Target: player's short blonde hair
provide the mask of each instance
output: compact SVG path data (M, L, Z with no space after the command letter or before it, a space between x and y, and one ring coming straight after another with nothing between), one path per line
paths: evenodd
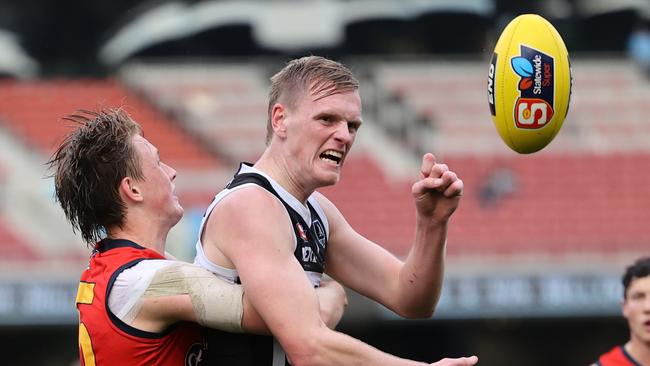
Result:
M271 77L271 84L269 96L267 128L266 145L270 143L273 133L271 122L273 106L277 103L283 103L289 108L295 107L299 95L306 91L320 99L334 94L354 91L359 89L359 83L350 70L341 63L319 56L309 56L292 60L282 69Z

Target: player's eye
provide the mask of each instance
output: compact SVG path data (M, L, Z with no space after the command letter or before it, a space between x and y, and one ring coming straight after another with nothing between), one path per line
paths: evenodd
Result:
M360 127L360 124L357 122L348 122L348 129L350 133L356 133Z

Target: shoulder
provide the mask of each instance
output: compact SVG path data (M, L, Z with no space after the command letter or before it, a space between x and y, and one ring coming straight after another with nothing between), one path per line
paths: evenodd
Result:
M636 365L637 363L631 359L631 358L625 351L623 347L619 345L614 347L605 353L601 355L598 359L594 364L596 366L621 365Z
M238 189L222 199L211 213L207 223L204 246L211 243L220 249L232 261L230 248L240 252L251 246L258 250L262 247L268 248L270 242L280 242L292 245L293 232L288 213L281 201L274 195L262 187L250 185ZM264 238L263 242L268 245L258 246L263 241L259 238Z
M330 200L321 193L317 191L314 191L312 195L310 197L314 198L319 204L324 204L322 203L328 204L326 203L332 204Z
M247 184L245 185L239 186L234 189L220 201L216 208L224 210L236 209L239 210L244 207L273 208L282 208L282 203L275 195L259 185L253 184Z
M312 196L320 206L327 219L330 228L334 231L349 227L348 223L343 215L333 202L330 201L327 197L322 194L318 192L314 192Z
M121 283L128 286L131 286L141 281L146 281L152 277L156 271L157 271L176 262L174 260L166 259L146 259L139 262L135 265L119 273L116 279L116 284Z
M318 204L329 218L340 214L340 212L336 206L325 196L321 193L316 191L311 196Z
M231 191L227 195L223 196L213 209L207 219L208 231L216 222L225 223L235 223L244 224L247 222L267 222L287 215L282 202L273 194L262 187L254 184L248 184L237 187Z
M113 313L117 314L120 318L125 314L130 311L131 307L135 305L135 300L140 298L145 292L158 271L175 263L175 261L163 259L151 259L149 260L143 260L131 267L126 269L118 274L109 290L109 307Z

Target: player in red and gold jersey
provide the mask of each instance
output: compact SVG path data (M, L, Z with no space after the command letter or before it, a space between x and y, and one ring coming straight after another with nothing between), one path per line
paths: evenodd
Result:
M632 265L628 267L623 277L624 295L622 307L623 316L627 319L630 331L630 340L622 346L617 346L601 356L594 365L599 366L650 366L650 256L638 260Z
M135 365L198 365L205 356L205 349L200 325L187 322L177 323L167 331L145 331L132 326L119 319L109 308L108 298L117 276L125 270L131 268L142 261L165 259L162 255L153 250L141 246L129 240L117 239L104 239L96 245L95 250L87 270L82 274L77 298L77 306L80 315L79 336L81 365L120 365L129 363Z

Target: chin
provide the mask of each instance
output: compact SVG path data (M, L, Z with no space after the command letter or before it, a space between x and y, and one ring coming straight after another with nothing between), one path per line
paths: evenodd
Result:
M338 183L340 179L340 177L338 174L334 176L328 176L321 180L321 182L320 186L330 186L334 185Z
M334 185L340 180L340 166L336 167L328 166L328 169L324 169L316 174L316 178L318 182L318 187L322 187Z
M180 206L177 206L175 209L173 214L171 215L176 223L182 219L184 213L184 209Z

